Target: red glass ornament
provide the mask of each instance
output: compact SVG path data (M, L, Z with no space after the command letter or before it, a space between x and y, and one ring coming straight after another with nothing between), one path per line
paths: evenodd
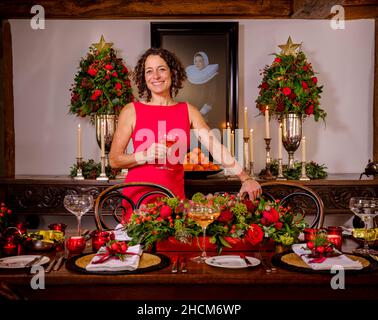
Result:
M109 241L111 240L111 232L103 231L95 231L91 233L92 241L92 250L96 252Z
M85 238L82 236L72 236L74 237L70 237L66 242L67 249L68 249L71 254L80 254L84 251L86 244Z
M48 226L50 230L53 230L60 231L64 234L65 234L65 230L67 226L66 224L62 223L53 223L55 224L51 224Z
M311 241L315 239L316 235L319 231L321 229L311 228L305 228L304 231L304 238L306 242Z

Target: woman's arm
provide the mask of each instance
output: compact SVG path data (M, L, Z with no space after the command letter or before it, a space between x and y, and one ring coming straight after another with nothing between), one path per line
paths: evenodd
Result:
M125 154L125 151L130 140L135 124L136 117L133 103L128 103L122 110L119 117L116 130L113 136L111 147L109 155L109 160L111 167L116 168L132 168L138 164L135 158L135 154Z
M246 173L235 159L213 133L208 126L197 108L189 104L189 116L192 128L195 129L195 134L199 140L210 152L215 160L223 165L231 175L237 175L242 182L242 186L240 190L241 195L247 193L250 199L254 199L261 194L261 186Z

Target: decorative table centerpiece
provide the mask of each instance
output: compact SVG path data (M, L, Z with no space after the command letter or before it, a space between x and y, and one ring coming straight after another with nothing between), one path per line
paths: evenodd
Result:
M273 202L266 200L262 197L254 201L239 198L234 195L225 193L216 195L197 193L189 200L181 200L177 198L162 198L155 202L142 206L132 214L129 222L125 225L128 235L132 238L131 245L140 243L151 249L155 244L158 250L161 243L169 242L174 249L179 249L193 250L193 244L197 251L201 246L198 240L203 230L188 215L188 209L193 203L204 204L213 203L220 206L220 216L206 228L206 250L216 249L219 254L223 249L238 250L253 250L263 245L276 243L288 246L297 241L300 233L307 226L302 215L282 206L279 200Z
M320 106L320 96L323 87L318 85L318 80L312 67L303 51L297 51L301 45L293 43L290 36L287 43L279 46L282 50L280 54L275 54L275 58L273 62L269 67L267 64L262 72L263 78L259 87L259 95L256 101L256 106L262 115L266 114L266 109L270 115L278 119L281 123L282 137L282 142L289 155L289 167L294 168L294 159L293 154L299 146L302 138L302 122L305 117L313 116L317 122L320 118L324 120L327 114Z

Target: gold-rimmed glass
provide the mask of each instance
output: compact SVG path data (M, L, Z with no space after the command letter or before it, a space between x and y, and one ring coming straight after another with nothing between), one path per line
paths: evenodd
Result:
M202 228L203 244L202 251L202 255L192 258L192 261L199 263L204 263L207 257L206 248L206 231L207 227L219 217L220 213L220 209L218 205L214 204L208 204L190 203L188 210L188 217L194 221L198 225Z

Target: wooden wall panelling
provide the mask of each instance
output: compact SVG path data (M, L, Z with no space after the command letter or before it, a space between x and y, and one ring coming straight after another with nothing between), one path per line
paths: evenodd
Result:
M9 177L13 177L15 173L15 144L14 121L14 110L13 87L13 75L12 52L12 42L10 24L6 19L1 22L1 44L0 73L1 87L0 102L2 114L1 118L0 128L2 140L3 141L0 145L2 149L0 153L3 159L0 163L1 169L1 176Z

